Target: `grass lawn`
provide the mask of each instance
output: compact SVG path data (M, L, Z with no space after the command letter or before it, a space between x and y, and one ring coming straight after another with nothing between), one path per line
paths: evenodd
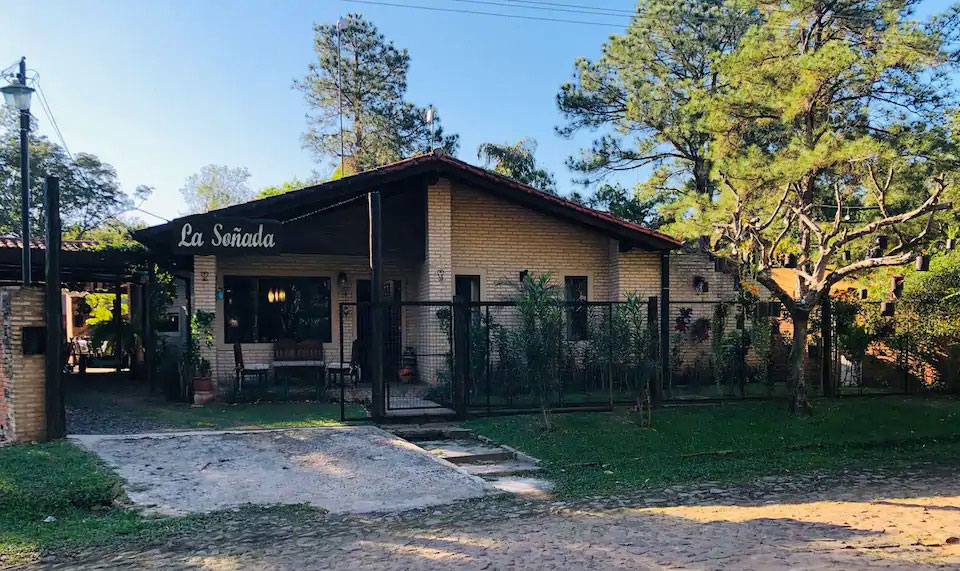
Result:
M556 480L559 493L569 496L606 494L689 481L736 481L758 476L794 472L901 465L925 461L960 462L960 399L938 399L883 397L815 401L816 415L806 419L796 418L777 402L747 402L654 409L652 428L641 428L629 412L554 414L555 430L544 431L540 415L484 418L467 423L480 434L543 459L548 476Z
M318 402L269 402L233 404L224 402L215 402L199 407L167 400L159 396L148 396L140 393L130 394L121 390L112 392L108 385L95 390L75 388L67 393L67 406L106 414L113 417L128 417L156 421L172 428L195 429L320 427L342 425L340 403ZM346 406L347 418L362 418L366 416L361 405L351 403Z
M125 505L121 480L116 474L101 464L95 456L66 441L42 444L27 444L0 448L0 567L36 561L43 553L54 551L70 551L88 546L142 541L186 532L197 528L215 526L222 513L180 517L157 517L145 516ZM317 511L303 506L277 506L264 508L251 507L246 509L251 512L281 511L291 519ZM56 521L44 522L47 516L53 516Z
M340 421L340 405L332 403L299 402L283 403L244 403L240 404L210 403L201 407L193 407L187 404L156 400L147 400L136 402L123 402L116 405L129 409L130 413L166 423L179 428L210 428L214 429L237 428L278 428L336 426L344 424ZM347 405L347 414L351 417L358 417L364 415L360 405Z

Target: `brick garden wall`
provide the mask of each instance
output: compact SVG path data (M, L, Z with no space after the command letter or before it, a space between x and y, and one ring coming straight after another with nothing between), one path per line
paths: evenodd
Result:
M0 287L0 319L2 326L0 333L0 404L0 443L39 440L45 438L45 374L44 355L22 355L22 327L44 327L44 292L42 288Z

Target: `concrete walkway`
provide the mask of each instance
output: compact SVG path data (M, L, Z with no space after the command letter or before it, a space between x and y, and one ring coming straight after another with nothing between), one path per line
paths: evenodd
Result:
M356 426L273 430L241 430L115 435L77 435L70 438L101 457L125 479L128 494L136 504L163 514L177 515L226 509L243 505L306 504L336 513L355 513L413 509L493 494L493 488L480 479L375 426Z

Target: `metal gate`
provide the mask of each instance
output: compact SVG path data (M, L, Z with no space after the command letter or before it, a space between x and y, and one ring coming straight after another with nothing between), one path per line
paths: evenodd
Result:
M556 302L547 313L532 320L516 302L407 302L401 301L341 303L339 326L340 361L334 368L332 382L339 383L343 419L362 417L358 404L376 412L378 403L386 417L448 418L536 410L546 405L554 410L609 410L616 405L648 401L660 375L658 322L655 299L631 304L608 302ZM378 310L383 326L383 373L379 392L373 379L373 337L367 324Z

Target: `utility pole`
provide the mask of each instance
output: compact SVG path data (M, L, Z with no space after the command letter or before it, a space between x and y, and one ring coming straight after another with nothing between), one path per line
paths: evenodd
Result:
M342 67L341 62L342 58L341 51L341 32L348 24L347 19L340 17L337 22L337 44L338 56L337 60L338 66L338 92L340 135L340 174L341 178L346 176L345 170L344 143L343 110L342 87Z
M30 113L28 109L20 109L20 144L21 166L21 212L22 256L22 279L25 287L32 283L31 269L30 232L29 149ZM26 86L26 71L25 56L20 59L18 78L21 85Z

